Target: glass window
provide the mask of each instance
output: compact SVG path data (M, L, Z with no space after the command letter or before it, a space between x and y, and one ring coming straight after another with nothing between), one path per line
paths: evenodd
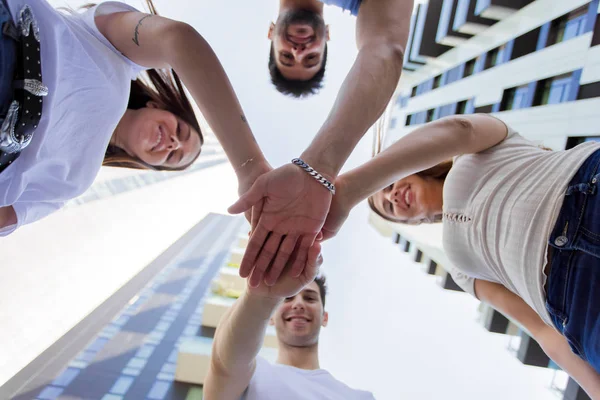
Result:
M417 86L415 86L414 88L413 86L411 93L411 97L415 97L417 94Z
M553 21L547 43L547 47L573 38L582 35L585 31L588 16L587 12L588 6L586 5L576 10Z
M432 122L434 119L435 109L431 109L427 110L426 122Z
M496 49L490 50L487 55L485 64L484 69L485 70L486 70L493 67L497 64L498 58L499 50L497 47Z
M407 114L406 123L405 125L407 126L410 126L412 121L411 122L412 118L412 116L410 113L408 116Z
M435 89L441 86L442 75L439 75L434 78L433 87L433 89Z
M476 59L472 59L465 64L464 77L467 77L473 74L474 72L476 61Z
M561 78L556 78L551 81L549 91L547 103L541 103L544 104L557 104L565 102L568 100L571 84L571 76L567 77Z
M467 100L458 102L456 112L457 115L466 114L467 112L466 113Z
M519 109L527 107L527 103L529 89L528 85L517 87L514 94L513 109Z

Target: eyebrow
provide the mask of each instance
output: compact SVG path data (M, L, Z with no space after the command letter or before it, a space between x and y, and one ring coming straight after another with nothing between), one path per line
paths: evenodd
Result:
M304 292L302 293L309 294L318 294L318 292L312 289L306 289L302 291Z

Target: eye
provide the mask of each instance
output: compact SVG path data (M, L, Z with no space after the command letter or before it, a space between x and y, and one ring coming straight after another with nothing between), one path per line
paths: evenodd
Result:
M391 184L383 190L387 191L385 192L388 192L392 190L393 188L394 183L393 185L393 183Z
M289 53L284 53L282 54L284 58L288 59L292 59L292 55Z
M176 132L179 139L181 139L181 124L179 120L178 120L177 124L177 128Z

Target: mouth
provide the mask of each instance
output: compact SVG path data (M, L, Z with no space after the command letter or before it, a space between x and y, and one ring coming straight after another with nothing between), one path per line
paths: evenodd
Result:
M405 189L401 192L400 197L400 205L405 209L409 209L413 201L414 195L411 189L411 185L407 185Z
M295 321L307 323L311 321L307 318L302 316L291 316L285 319L286 322L297 322Z
M155 140L151 149L151 152L162 151L165 147L166 135L163 129L162 125L159 125L157 131Z

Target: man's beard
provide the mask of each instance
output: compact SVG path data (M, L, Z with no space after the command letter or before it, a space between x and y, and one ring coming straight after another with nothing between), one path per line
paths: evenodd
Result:
M321 15L315 12L300 9L298 10L288 11L279 15L276 25L276 34L286 36L289 26L296 24L301 24L310 26L314 31L317 38L323 37L325 33L325 22Z

